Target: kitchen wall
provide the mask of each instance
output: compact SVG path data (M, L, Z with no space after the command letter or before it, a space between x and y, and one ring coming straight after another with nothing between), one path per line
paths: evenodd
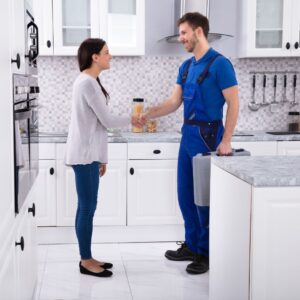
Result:
M167 97L171 92L176 80L178 67L185 58L184 56L146 56L142 57L117 57L113 58L110 70L103 72L100 78L103 84L110 94L109 106L113 114L117 115L130 114L132 97L144 97L146 106L155 105ZM283 130L287 128L289 110L300 111L300 105L291 106L287 103L263 107L254 112L249 110L248 104L252 96L251 80L252 76L251 71L261 72L296 71L300 72L300 58L265 58L261 59L231 59L236 71L239 84L239 92L241 104L237 130ZM78 73L76 57L41 57L38 62L39 68L39 78L41 90L40 99L40 130L48 132L60 132L67 131L70 118L72 84ZM179 130L182 122L182 108L175 113L159 119L158 124L158 129L168 131ZM267 74L266 101L272 102L274 91L272 87L273 74ZM257 90L255 95L258 102L262 102L262 74L258 74L257 83ZM277 102L283 98L282 78L283 74L278 73L278 87L276 93ZM293 73L288 73L287 99L293 101L292 79ZM298 85L296 91L296 99L300 104L300 77L298 73ZM130 128L124 128L121 130L130 130Z

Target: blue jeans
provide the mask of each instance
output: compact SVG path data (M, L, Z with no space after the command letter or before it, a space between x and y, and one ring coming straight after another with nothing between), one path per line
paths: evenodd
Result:
M92 258L91 249L91 245L93 226L93 219L97 204L97 200L99 184L99 162L92 162L94 163L83 165L74 165L72 166L75 173L75 181L78 198L78 205L76 214L75 225L76 233L79 245L81 259L88 259Z

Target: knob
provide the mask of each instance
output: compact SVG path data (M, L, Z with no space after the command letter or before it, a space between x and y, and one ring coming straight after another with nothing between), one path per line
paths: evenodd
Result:
M35 203L33 203L31 208L28 208L28 213L32 213L33 217L35 217Z
M51 41L49 39L46 43L47 47L50 48L51 46Z
M160 154L161 152L161 150L157 150L159 149L155 150L152 152L155 154Z
M16 63L17 65L17 67L19 70L21 62L20 57L19 53L18 55L17 53L15 61L14 59L11 59L11 63Z
M25 244L23 236L21 236L20 242L15 242L15 246L20 246L22 251L24 251Z
M130 168L130 174L133 175L134 173L134 168Z
M54 168L50 168L50 172L49 170L51 176L52 175L54 174Z
M299 42L295 42L294 46L296 50L297 49L299 48Z
M286 49L290 49L290 43L288 41L286 44Z

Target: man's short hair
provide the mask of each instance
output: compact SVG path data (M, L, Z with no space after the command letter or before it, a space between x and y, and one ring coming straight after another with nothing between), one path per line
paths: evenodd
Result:
M185 14L177 21L177 24L178 28L180 24L187 22L192 28L194 31L197 27L201 27L206 38L207 38L209 30L209 22L207 17L197 12L189 12Z

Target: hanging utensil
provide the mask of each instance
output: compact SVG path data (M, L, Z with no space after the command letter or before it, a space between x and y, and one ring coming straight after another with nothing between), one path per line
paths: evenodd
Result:
M263 99L261 105L263 106L267 106L269 103L266 102L266 97L265 93L266 85L266 76L264 73L263 78Z
M270 104L271 104L270 109L272 113L273 111L273 113L278 111L278 104L277 106L278 102L277 103L276 98L277 82L277 76L275 73L273 80L273 91L274 89L273 99Z
M256 79L256 75L254 74L252 78L252 99L250 103L248 105L249 109L253 111L257 111L259 109L260 105L256 103L255 99L255 95Z
M286 97L287 82L287 75L285 74L283 78L283 95L282 104L285 104L283 103L288 102L287 95Z
M297 104L296 99L296 90L297 80L297 76L298 75L294 74L293 79L293 100L291 104L293 106Z

